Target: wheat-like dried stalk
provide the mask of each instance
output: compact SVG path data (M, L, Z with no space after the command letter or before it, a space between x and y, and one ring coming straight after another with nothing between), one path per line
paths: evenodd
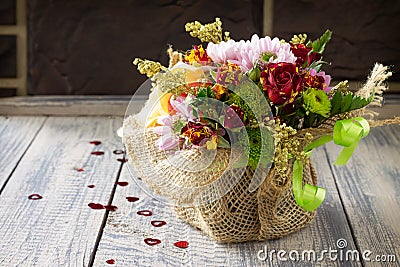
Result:
M369 98L374 93L374 100L366 107L371 107L376 106L381 107L383 102L383 95L382 97L383 92L387 90L388 86L386 81L392 74L388 67L383 65L379 63L375 63L375 65L364 86L359 89L355 94L358 96L365 98Z
M388 90L388 85L386 81L392 74L388 67L383 65L379 63L375 63L375 65L363 87L362 87L356 91L355 95L359 96L363 98L369 98L373 93L374 97L371 103L370 103L364 108L352 111L351 114L353 116L362 116L366 118L373 119L379 115L379 113L367 108L374 107L382 107L383 103L383 93Z

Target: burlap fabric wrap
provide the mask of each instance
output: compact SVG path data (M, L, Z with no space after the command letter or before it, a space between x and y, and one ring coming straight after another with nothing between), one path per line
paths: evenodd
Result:
M224 242L240 242L256 240L262 240L278 238L291 233L300 229L312 221L316 212L308 212L299 207L296 203L293 195L291 178L292 162L290 162L287 179L283 179L276 175L273 167L266 175L266 178L256 191L249 192L249 185L253 172L250 168L246 168L245 173L238 178L233 170L215 186L222 188L232 186L228 193L222 197L208 203L200 205L178 205L174 207L179 218L198 228L216 240ZM140 178L155 192L174 200L179 204L182 188L206 185L218 180L229 161L229 151L222 149L218 149L215 158L209 167L201 171L192 172L185 170L185 165L190 166L201 161L201 151L194 149L183 152L183 160L177 164L184 167L182 168L171 165L164 152L159 150L154 143L159 137L150 130L146 130L138 126L133 116L124 120L124 140L129 160L134 166ZM317 184L317 177L311 162L304 166L303 181L313 185ZM235 180L235 185L229 183L235 177L240 179ZM190 198L183 200L190 202ZM206 193L204 197L209 197Z

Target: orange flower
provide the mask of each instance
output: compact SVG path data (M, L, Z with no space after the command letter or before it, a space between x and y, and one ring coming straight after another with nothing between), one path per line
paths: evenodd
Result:
M212 88L212 90L214 94L216 99L218 100L225 96L228 92L228 89L220 84L216 83Z

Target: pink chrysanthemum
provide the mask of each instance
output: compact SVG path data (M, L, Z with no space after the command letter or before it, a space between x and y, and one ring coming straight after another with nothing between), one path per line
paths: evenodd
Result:
M319 71L318 73L315 69L310 69L310 75L322 77L324 81L322 88L326 93L329 93L332 88L333 87L329 87L331 80L331 76L327 74L323 71Z
M238 42L235 42L231 40L217 44L209 43L207 47L207 53L212 60L217 63L225 63L230 62L239 65L243 71L247 72L259 61L261 56L266 53L272 55L267 61L276 63L281 62L295 63L296 58L291 51L289 43L281 43L278 38L271 39L271 38L267 36L263 38L259 38L256 34L252 36L251 41L246 41L242 40Z
M208 43L206 51L209 57L216 63L227 63L232 61L236 61L238 60L236 50L236 42L233 40L229 40L226 42L223 41L218 44L212 43L213 42Z

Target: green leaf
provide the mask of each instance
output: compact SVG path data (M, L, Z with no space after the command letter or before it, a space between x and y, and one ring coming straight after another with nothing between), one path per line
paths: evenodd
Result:
M261 72L258 66L256 64L250 71L248 77L249 75L249 77L252 81L257 83L258 82L260 81L260 76Z
M364 98L357 96L354 97L353 100L352 104L350 108L350 110L353 110L362 108L366 106L370 103L371 103L374 98L374 94L373 94L368 98Z
M214 92L213 92L211 87L209 85L206 90L207 92L207 97L210 98L215 98L215 96Z
M375 95L372 95L368 98L363 98L358 96L354 96L354 94L350 92L337 91L333 96L331 99L331 116L337 115L337 114L354 110L362 108L369 104L373 99Z
M318 73L321 69L323 64L329 64L327 65L331 64L325 61L319 60L320 61L315 61L311 63L309 67L311 69L315 69ZM307 64L307 62L304 63Z
M203 98L207 97L207 93L206 89L202 88L199 92L198 91L197 98L205 97Z
M217 73L218 72L211 70L209 72L214 81L216 82L216 77Z
M339 114L341 111L341 107L342 93L339 91L338 93L337 91L331 99L331 116L333 116Z
M329 41L331 39L332 33L330 30L326 30L324 34L318 39L312 42L311 47L312 45L312 52L321 53L323 53L324 50L326 45Z
M223 148L230 148L230 144L229 143L226 139L219 135L218 136L218 147Z
M180 120L179 120L175 122L172 126L173 133L178 134L180 134L181 131L184 126L186 126L187 122Z
M341 113L349 111L349 110L351 106L353 97L352 93L350 93L346 94L343 98L342 96L341 105Z
M361 108L367 105L368 103L368 99L360 98L362 97L355 96L353 99L352 104L351 102L350 110L360 109Z

